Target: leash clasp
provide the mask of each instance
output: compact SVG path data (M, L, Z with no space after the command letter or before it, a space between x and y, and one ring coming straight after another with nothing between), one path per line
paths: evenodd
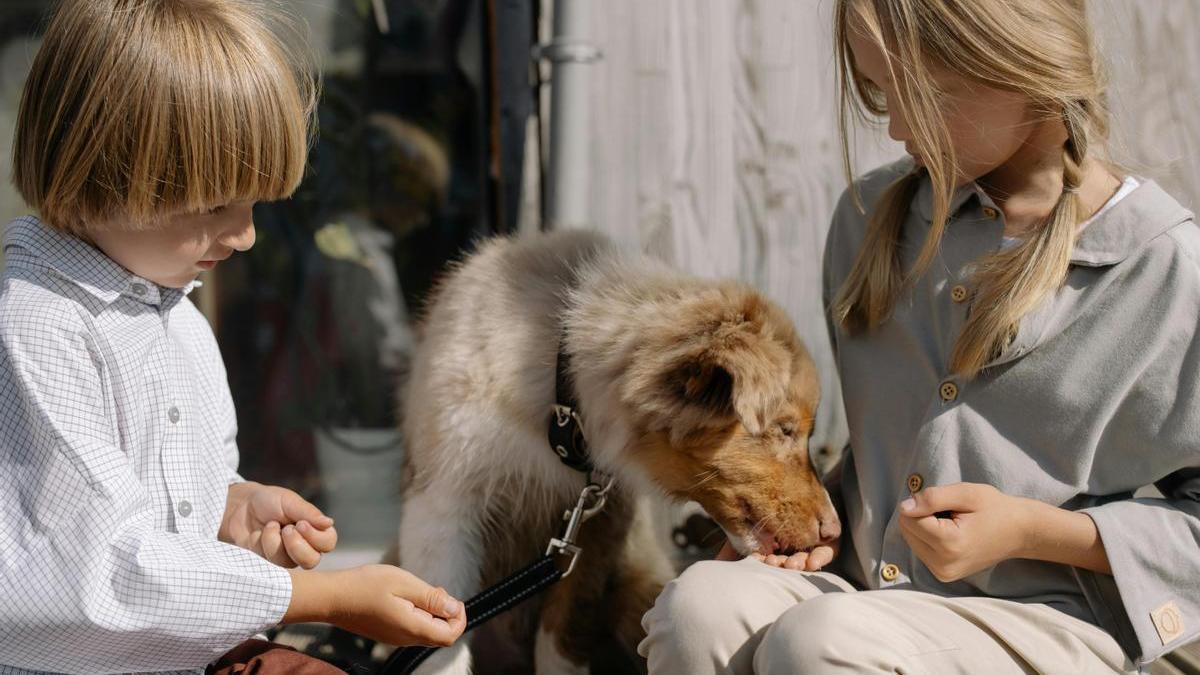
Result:
M603 486L595 482L589 482L582 490L574 508L564 513L563 518L567 523L561 537L551 538L545 555L557 554L571 556L567 569L562 576L566 577L573 571L582 549L574 543L582 524L602 510L606 503L607 495L615 480L611 477L606 477Z

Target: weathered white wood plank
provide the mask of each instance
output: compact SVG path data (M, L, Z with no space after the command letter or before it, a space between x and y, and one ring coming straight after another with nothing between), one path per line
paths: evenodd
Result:
M1195 38L1200 32L1200 3L1189 0L1100 0L1094 7L1095 19L1112 75L1112 107L1116 121L1113 141L1115 158L1135 173L1152 177L1190 208L1200 207L1200 42Z

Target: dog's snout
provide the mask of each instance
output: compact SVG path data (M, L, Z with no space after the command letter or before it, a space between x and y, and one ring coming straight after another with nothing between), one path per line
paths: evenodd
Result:
M841 524L835 513L830 516L822 516L820 520L819 530L820 540L820 544L829 544L836 540L840 537L842 530Z

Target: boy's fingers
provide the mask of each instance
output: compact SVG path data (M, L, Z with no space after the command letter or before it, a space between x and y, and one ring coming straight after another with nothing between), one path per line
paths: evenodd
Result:
M409 601L416 607L424 610L435 617L451 618L465 612L463 603L454 598L444 589L440 587L435 587L412 575L408 575L410 587L399 590L399 595Z
M261 539L261 549L264 558L275 564L286 567L292 567L295 563L290 563L283 546L282 536L280 524L272 520L263 527Z
M431 587L424 593L425 601L422 607L435 616L445 618L455 617L464 612L464 607L462 603L451 597L445 589L438 587Z
M457 632L457 635L461 635L465 631L467 623L467 613L465 609L456 616L449 619L447 621L451 629Z
M320 562L321 554L311 546L307 540L303 537L295 526L289 524L282 529L282 539L284 548L288 558L295 563L305 569L312 569Z
M333 550L336 546L338 536L335 528L331 527L324 529L319 529L315 527L307 520L302 520L295 526L298 531L313 549L321 553L325 553Z
M317 507L293 492L289 491L281 498L281 505L285 516L289 522L295 523L306 520L318 529L325 530L333 525L333 519L322 513Z
M252 530L250 533L247 541L243 544L238 544L251 551L261 551L262 537L263 533L262 530Z
M436 617L420 607L414 605L408 610L408 614L403 623L407 631L412 634L415 640L423 644L435 646L447 646L453 643L462 633L465 626L465 612L462 616L447 620Z

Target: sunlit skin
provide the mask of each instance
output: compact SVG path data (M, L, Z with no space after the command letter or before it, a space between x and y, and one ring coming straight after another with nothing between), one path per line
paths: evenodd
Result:
M961 579L1010 558L1031 558L1112 574L1109 562L1094 522L1085 514L1072 512L1039 502L1005 495L989 485L960 483L926 488L897 505L902 536L925 565L943 582ZM1033 103L1020 94L985 87L934 63L930 69L944 95L947 128L958 162L957 182L961 185L975 180L1004 211L1007 235L1018 236L1050 215L1063 190L1063 146L1068 137L1063 122L1037 114ZM924 159L898 101L884 51L861 31L852 31L848 39L856 70L884 92L889 113L888 133L920 163ZM1080 194L1086 215L1098 210L1120 184L1098 161L1085 164ZM764 557L766 563L793 569L818 569L832 560L832 552L822 551L819 562L815 550L810 554Z
M256 241L252 213L254 202L236 202L225 205L218 205L198 213L183 213L167 216L161 223L149 228L130 229L112 225L89 228L88 235L92 243L109 257L134 274L163 287L180 288L194 280L200 273L211 270L234 253L248 251Z

